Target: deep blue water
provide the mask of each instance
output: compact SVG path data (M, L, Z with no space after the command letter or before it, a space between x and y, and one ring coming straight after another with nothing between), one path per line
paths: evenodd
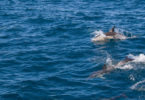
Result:
M116 70L109 74L105 75L105 79L99 78L88 80L85 79L93 72L99 70L106 60L107 54L111 55L114 60L114 62L123 59L126 55L131 54L137 55L141 53L145 55L145 0L73 0L0 0L0 77L0 100L100 100L105 98L109 98L125 94L127 98L123 97L120 97L114 100L145 100L145 91L139 91L130 89L130 86L144 79L145 68L134 70ZM137 36L136 38L118 41L112 41L101 44L96 44L90 41L92 37L91 33L100 29L106 32L114 25L130 32ZM130 75L134 76L136 80L130 80ZM145 65L139 65L144 67Z

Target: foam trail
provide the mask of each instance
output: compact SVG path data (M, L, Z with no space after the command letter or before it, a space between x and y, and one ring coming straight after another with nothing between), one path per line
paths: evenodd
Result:
M145 91L145 80L141 80L143 81L140 81L130 87L132 90L143 91Z

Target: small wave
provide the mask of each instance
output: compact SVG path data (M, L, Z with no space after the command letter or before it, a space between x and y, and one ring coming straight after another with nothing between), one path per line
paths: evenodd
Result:
M140 81L130 87L132 90L143 91L145 91L145 80L141 80L143 81Z

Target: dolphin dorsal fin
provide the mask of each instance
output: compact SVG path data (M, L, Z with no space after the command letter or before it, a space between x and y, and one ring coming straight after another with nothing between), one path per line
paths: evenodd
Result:
M111 30L108 32L114 32L115 28L115 26L113 26Z

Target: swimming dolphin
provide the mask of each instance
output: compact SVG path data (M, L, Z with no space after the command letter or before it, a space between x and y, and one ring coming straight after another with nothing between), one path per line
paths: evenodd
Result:
M94 35L96 36L92 38L92 40L93 42L98 41L104 41L112 39L118 39L122 40L128 38L126 36L120 33L115 32L115 26L114 26L109 30L111 31L101 34L103 33L100 33L96 35Z
M121 66L129 62L134 60L134 59L127 57L126 58L115 65L113 67L112 65L110 66L111 65L107 66L106 63L103 67L103 69L95 72L90 75L89 78L101 77L105 74L109 73L116 69L116 66Z

